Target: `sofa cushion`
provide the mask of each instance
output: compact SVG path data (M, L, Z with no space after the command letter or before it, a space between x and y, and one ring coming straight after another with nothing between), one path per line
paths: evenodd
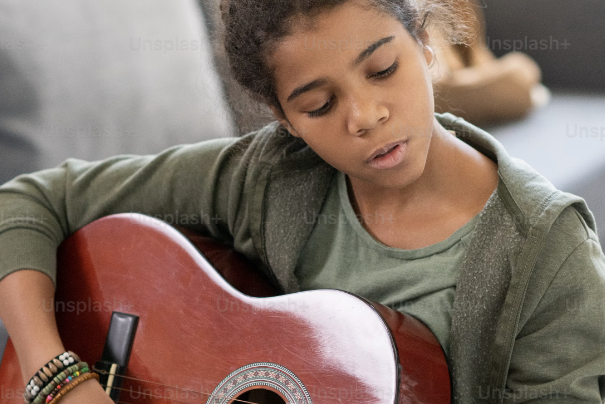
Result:
M68 157L95 159L123 153L154 153L175 144L194 142L213 137L231 135L233 128L231 111L224 101L223 89L213 64L211 47L199 7L194 0L132 0L125 2L119 0L43 2L27 0L0 0L0 180L6 180L18 173L56 165Z

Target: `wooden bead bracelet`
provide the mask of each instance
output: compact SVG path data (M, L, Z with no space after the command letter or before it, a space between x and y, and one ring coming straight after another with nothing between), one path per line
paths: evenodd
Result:
M46 403L50 402L58 393L58 392L80 376L85 374L90 373L88 367L80 371L76 371L73 375L68 376L65 380L58 385L47 395L45 401L43 396L42 400Z
M58 392L57 395L47 404L55 404L59 402L64 396L66 394L74 388L79 384L92 378L95 378L98 382L99 378L98 374L89 372L82 375L74 379Z

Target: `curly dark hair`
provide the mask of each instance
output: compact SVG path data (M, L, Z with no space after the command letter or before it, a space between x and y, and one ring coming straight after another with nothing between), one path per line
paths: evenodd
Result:
M352 0L220 0L220 14L223 24L219 39L223 46L231 74L237 83L246 89L254 100L268 106L273 106L285 117L283 110L277 96L274 75L268 64L268 57L275 50L281 39L291 34L294 22L308 24L304 27L312 26L313 17ZM437 29L440 38L445 38L452 43L467 43L469 36L468 22L472 13L468 0L444 0L440 1L422 0L364 0L368 7L396 18L417 41L422 36L429 22Z

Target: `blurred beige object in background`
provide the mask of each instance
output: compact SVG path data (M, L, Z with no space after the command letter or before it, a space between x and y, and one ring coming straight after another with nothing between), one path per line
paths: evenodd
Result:
M435 95L435 107L437 112L450 112L463 118L476 125L490 124L523 118L536 108L547 104L550 98L550 91L541 84L541 70L535 61L522 52L512 52L500 58L496 58L485 42L485 19L481 8L475 0L467 0L471 6L465 5L472 12L471 26L472 40L470 44L443 45L445 41L436 40L435 50L437 61L433 67ZM434 38L436 33L431 32Z

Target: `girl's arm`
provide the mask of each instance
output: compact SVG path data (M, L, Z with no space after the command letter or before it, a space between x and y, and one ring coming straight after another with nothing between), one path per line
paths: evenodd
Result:
M24 384L50 359L65 351L57 330L54 311L45 309L54 295L54 289L51 279L46 275L36 270L22 270L13 273L4 278L0 283L0 316L10 336L19 360ZM114 403L96 381L86 381L71 392L61 401L66 404L74 404L81 402L96 404L109 404Z
M503 392L504 403L587 403L601 404L605 398L605 258L595 233L589 229L574 209L567 208L555 223L533 275L534 280L528 288L525 303L526 308L521 315L519 331L512 354L507 385L508 391ZM556 273L550 268L557 268Z
M0 187L0 316L14 344L20 363L24 383L45 363L65 350L58 334L54 312L43 309L54 295L54 283L56 279L56 249L68 236L96 219L116 213L135 212L150 215L173 224L185 225L212 236L231 241L231 233L247 226L246 216L241 216L245 202L244 184L250 165L245 156L252 137L237 139L219 139L198 144L175 147L155 156L120 156L97 162L69 160L59 167L18 177ZM87 381L66 395L62 403L112 403L97 382ZM240 237L247 237L248 232L239 231Z
M27 268L39 270L55 281L56 261L56 249L67 237L86 225L102 217L118 213L141 213L164 220L171 224L183 224L203 233L229 241L231 236L227 223L228 216L240 213L238 209L244 181L239 177L240 171L229 160L234 153L228 153L234 139L219 139L215 141L172 148L153 156L119 156L95 163L71 159L58 167L18 177L0 187L0 279L16 270Z

